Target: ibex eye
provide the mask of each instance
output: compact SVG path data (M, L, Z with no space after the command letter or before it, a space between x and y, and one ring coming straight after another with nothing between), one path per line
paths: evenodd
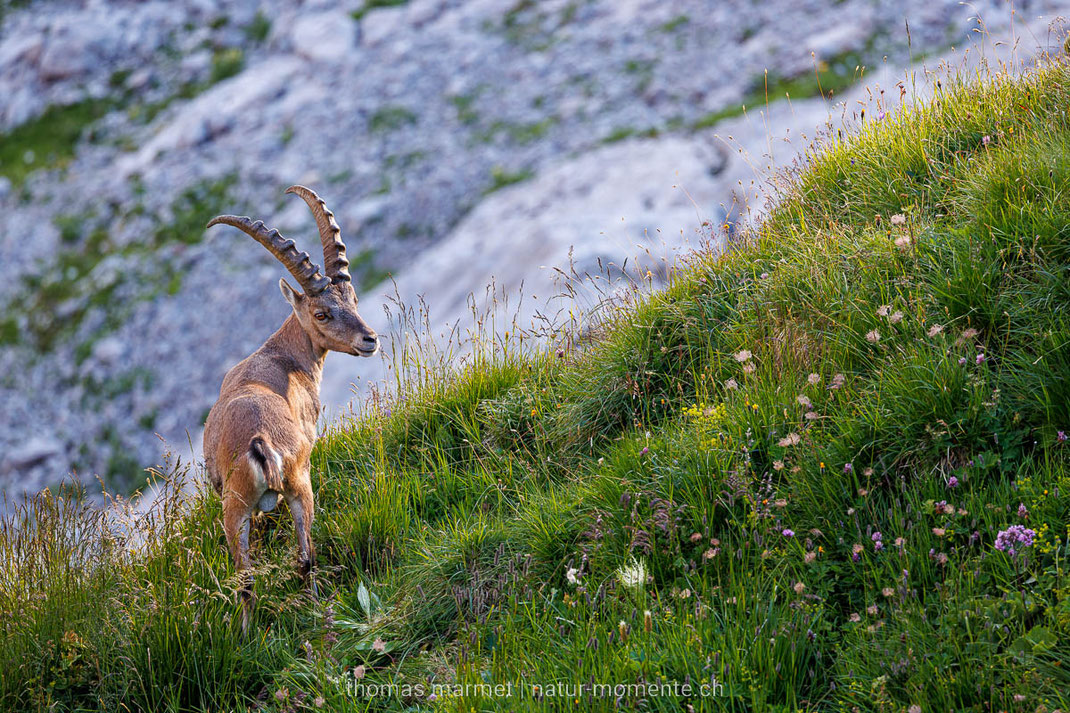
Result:
M322 312L316 312L313 316L319 321L325 321L328 317L328 313L320 311Z

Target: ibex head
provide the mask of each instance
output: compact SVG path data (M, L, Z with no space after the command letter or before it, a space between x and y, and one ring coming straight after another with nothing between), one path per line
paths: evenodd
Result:
M253 221L247 217L224 215L212 219L207 225L225 224L238 228L263 245L289 270L303 292L293 288L282 278L279 284L283 295L292 307L298 321L314 345L322 351L336 351L369 358L379 349L379 338L358 313L356 297L347 268L346 248L340 237L340 229L333 214L315 192L298 184L287 189L286 193L295 193L307 203L314 216L322 243L326 276L320 273L319 266L312 263L307 253L298 251L293 241L285 238L276 230L268 230L262 221Z

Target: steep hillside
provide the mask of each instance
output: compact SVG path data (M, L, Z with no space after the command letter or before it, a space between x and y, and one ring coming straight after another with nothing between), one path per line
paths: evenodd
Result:
M3 530L1 586L0 705L9 710L512 710L533 708L681 710L1048 711L1070 708L1070 584L1065 573L1070 521L1070 67L1054 62L1016 79L994 71L979 84L944 81L930 103L865 120L857 134L818 146L768 219L723 256L699 256L662 291L621 308L583 341L531 355L507 337L456 374L419 370L402 395L329 432L314 453L321 600L310 602L292 571L292 525L286 516L261 532L256 635L243 640L214 496L163 499L155 516L137 525L135 555L107 519L60 497L41 497Z

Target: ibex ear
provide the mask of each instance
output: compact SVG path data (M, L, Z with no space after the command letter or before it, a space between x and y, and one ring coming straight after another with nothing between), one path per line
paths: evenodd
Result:
M301 293L297 291L288 284L284 278L280 278L279 285L282 294L288 303L296 310L304 297Z

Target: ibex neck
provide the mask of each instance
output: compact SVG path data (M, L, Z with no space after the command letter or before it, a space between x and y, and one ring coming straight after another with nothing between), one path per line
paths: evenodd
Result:
M291 313L281 326L265 343L262 349L271 352L279 357L288 358L292 361L294 366L308 373L314 380L318 389L321 378L327 350L322 350L315 346L300 324L296 316Z

